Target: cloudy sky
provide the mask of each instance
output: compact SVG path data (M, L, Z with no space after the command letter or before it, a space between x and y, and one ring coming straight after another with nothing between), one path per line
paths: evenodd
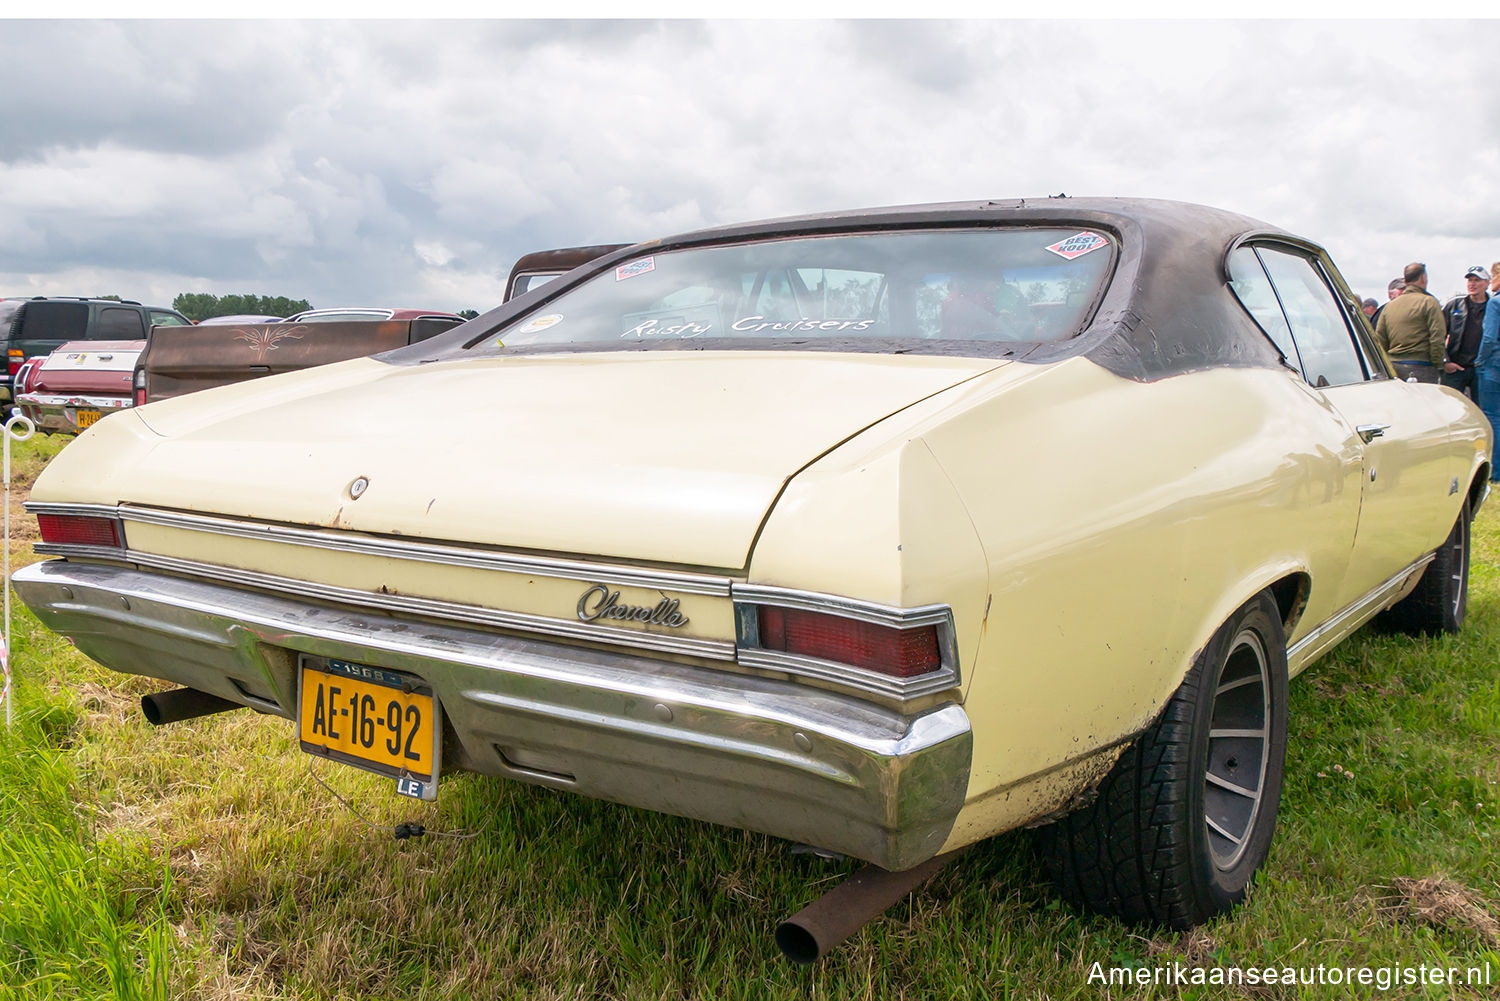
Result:
M322 306L362 304L484 310L497 303L514 258L530 250L598 242L627 242L723 223L806 212L914 202L1056 194L1166 197L1236 209L1326 244L1358 292L1375 297L1408 260L1427 261L1438 295L1459 293L1465 267L1500 260L1500 22L916 21L214 22L75 20L0 23L0 295L118 295L166 305L179 291L284 295Z

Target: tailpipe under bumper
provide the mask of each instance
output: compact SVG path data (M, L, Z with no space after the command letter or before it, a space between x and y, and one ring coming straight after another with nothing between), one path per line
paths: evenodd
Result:
M909 870L891 872L874 865L867 866L779 925L775 932L775 940L784 955L794 963L809 965L815 963L855 932L912 892L965 850L960 850L932 858Z
M141 699L142 712L149 723L158 726L235 709L248 708L242 704L191 688L182 688L176 690L145 695Z

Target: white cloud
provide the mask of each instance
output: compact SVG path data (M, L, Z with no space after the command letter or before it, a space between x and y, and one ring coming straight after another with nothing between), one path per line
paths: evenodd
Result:
M488 309L516 256L544 247L650 238L700 226L869 205L1071 193L1179 198L1233 209L1327 243L1357 289L1373 296L1407 260L1427 260L1438 292L1458 291L1464 267L1500 258L1500 89L1492 85L1497 22L799 22L8 22L0 44L0 140L0 294L92 294L95 279L140 283L111 290L139 299L150 289L283 294L324 304L381 303Z

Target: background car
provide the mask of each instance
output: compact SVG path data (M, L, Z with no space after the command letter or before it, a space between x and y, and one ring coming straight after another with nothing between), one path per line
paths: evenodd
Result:
M273 323L282 322L282 318L268 315L259 315L241 314L211 317L201 321L196 325L232 325Z
M145 345L145 340L124 341L69 341L47 356L28 359L15 378L16 404L38 429L48 432L77 433L90 427L102 417L132 406L131 381L136 362Z
M68 340L132 340L145 338L150 328L157 325L191 325L191 321L175 310L166 307L148 306L135 301L79 298L35 297L0 300L0 332L7 359L7 370L0 378L0 404L7 408L13 397L12 380L27 358L47 355Z
M579 266L628 246L624 244L610 244L556 249L529 253L518 259L507 280L505 297L506 301L545 285Z
M1409 632L1456 631L1466 616L1469 520L1488 494L1492 431L1474 405L1451 390L1395 380L1340 273L1317 244L1250 218L1199 206L1149 200L1056 198L901 207L753 223L665 238L604 256L451 332L381 354L145 406L102 422L49 465L30 494L49 561L19 571L15 587L39 619L107 666L184 685L146 700L155 722L245 705L286 720L307 752L388 776L401 795L434 797L444 768L469 769L811 844L919 880L956 852L999 832L1037 825L1059 890L1075 904L1140 923L1189 928L1241 902L1271 849L1284 767L1289 679L1376 615ZM781 944L805 960L829 944L810 931ZM437 414L466 433L437 436L409 414ZM879 907L842 902L845 932Z
M446 319L450 318L462 323L463 318L454 313L442 311L399 308L354 307L341 307L303 311L280 322L295 323L339 322L362 320L421 320L441 318Z

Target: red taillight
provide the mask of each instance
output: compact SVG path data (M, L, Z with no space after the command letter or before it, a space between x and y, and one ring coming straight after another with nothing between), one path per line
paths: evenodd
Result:
M760 644L763 648L848 664L894 677L908 678L938 670L942 666L936 626L900 629L830 614L761 605L758 620Z
M135 368L132 381L133 389L133 406L144 406L146 402L146 384L144 368Z
M49 514L38 514L39 530L44 543L57 544L88 545L115 548L122 547L117 521L111 518L94 516Z
M22 350L17 348L10 348L8 351L8 374L14 376L19 370L26 360L26 356Z

